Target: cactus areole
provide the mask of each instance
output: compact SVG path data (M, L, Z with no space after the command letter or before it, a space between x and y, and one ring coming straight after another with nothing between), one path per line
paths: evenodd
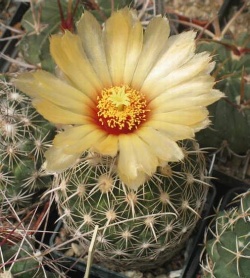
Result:
M113 12L102 28L92 14L85 11L77 25L77 35L66 30L64 34L52 36L50 42L51 54L60 71L57 77L45 71L21 74L15 81L16 86L31 97L35 107L47 120L64 127L55 137L52 147L45 153L47 171L56 173L53 190L56 194L59 209L65 222L72 234L82 234L82 244L88 246L94 226L100 226L96 258L108 265L111 260L113 268L121 269L129 265L141 268L150 267L174 255L173 248L177 251L190 234L199 218L208 187L204 180L204 165L201 153L195 142L185 140L193 138L196 131L204 128L209 124L207 106L220 98L223 93L213 89L214 80L210 73L215 66L207 52L195 54L195 32L191 31L175 36L169 37L170 29L168 19L160 17L154 17L144 31L135 11L126 8Z

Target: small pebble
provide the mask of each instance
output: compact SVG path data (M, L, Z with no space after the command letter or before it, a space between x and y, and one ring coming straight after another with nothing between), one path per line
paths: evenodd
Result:
M176 278L181 277L181 274L182 270L180 269L181 270L172 271L170 272L169 277L170 278Z
M124 275L129 278L141 278L143 277L143 273L142 273L138 271L130 270L132 271L127 271L123 272Z

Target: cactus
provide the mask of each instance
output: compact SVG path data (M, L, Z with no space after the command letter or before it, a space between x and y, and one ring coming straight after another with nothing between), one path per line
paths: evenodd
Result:
M239 196L238 195L239 207L234 207L224 211L219 211L216 216L214 227L209 229L212 231L212 238L205 242L206 258L206 263L203 264L204 275L203 277L219 278L226 277L230 278L239 277L249 277L250 269L250 224L249 220L250 214L250 193L249 191Z
M49 142L54 133L54 127L40 116L31 105L30 99L18 91L5 81L1 81L0 86L0 189L14 208L21 209L31 205L35 202L37 197L47 188L51 182L51 178L41 169L44 151L49 147ZM2 193L0 199L0 203L5 203L5 199ZM7 202L5 207L7 213L9 204Z
M234 152L238 154L246 154L250 147L250 86L249 82L250 64L249 54L250 52L250 34L241 34L241 36L235 39L225 37L220 40L201 40L198 44L198 51L209 51L213 55L216 62L216 67L213 73L217 81L216 87L225 93L226 98L222 99L216 103L210 106L210 112L212 124L210 128L202 131L197 136L198 140L202 147L212 147L218 149L226 143L229 148Z
M169 259L180 250L190 235L198 220L206 198L208 186L204 180L204 163L202 154L194 141L185 141L182 146L185 153L185 161L173 163L159 169L155 175L136 191L128 189L120 180L115 172L116 166L116 158L104 157L92 152L85 153L78 164L72 168L56 176L53 189L56 193L56 199L59 211L66 227L73 236L80 237L80 242L87 251L95 225L99 226L95 258L102 265L115 270L123 270L129 267L143 270L153 268Z

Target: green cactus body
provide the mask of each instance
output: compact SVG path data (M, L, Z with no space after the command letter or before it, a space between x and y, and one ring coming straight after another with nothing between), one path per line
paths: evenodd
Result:
M250 58L249 54L250 44L250 38L249 34L242 34L241 37L234 41L224 39L220 41L202 41L198 42L198 51L209 51L214 57L216 64L213 74L215 75L217 82L216 87L220 90L225 93L225 97L209 107L211 117L212 125L196 135L201 147L213 147L218 149L226 142L232 151L238 154L245 154L250 148L250 85L249 81L250 65Z
M30 100L25 96L3 81L0 85L0 171L0 191L1 189L0 203L4 204L7 199L11 203L14 208L22 208L26 207L33 202L33 195L45 190L51 182L51 178L40 169L43 163L43 156L44 152L49 146L49 142L54 134L54 127L45 120L32 108Z
M203 156L199 150L197 143L193 141L187 141L182 144L186 155L184 160L178 163L172 163L163 167L149 180L135 191L126 187L119 179L115 173L116 165L116 158L102 157L94 153L86 153L81 158L79 163L72 168L56 176L54 183L54 189L61 217L72 236L77 237L83 245L87 251L95 225L99 226L95 256L96 261L99 261L102 265L115 270L123 270L129 267L143 270L153 268L169 259L182 248L200 218L200 214L204 204L209 185L204 181L204 165Z
M205 244L207 255L207 261L209 264L204 268L205 270L204 277L222 278L226 277L231 278L237 278L235 277L244 278L249 277L250 269L250 224L249 220L250 210L250 192L248 192L242 196L240 203L239 208L235 207L226 211L220 211L216 216L215 230L213 233L214 237L206 242Z

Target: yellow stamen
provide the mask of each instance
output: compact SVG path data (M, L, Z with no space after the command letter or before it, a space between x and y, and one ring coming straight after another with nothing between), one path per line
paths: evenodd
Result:
M138 128L138 126L146 120L147 112L149 111L147 108L147 102L145 97L142 93L127 86L123 85L124 86L115 86L107 89L103 89L100 96L97 99L97 110L98 121L104 129L108 130L111 133L115 134L132 132L133 130Z

